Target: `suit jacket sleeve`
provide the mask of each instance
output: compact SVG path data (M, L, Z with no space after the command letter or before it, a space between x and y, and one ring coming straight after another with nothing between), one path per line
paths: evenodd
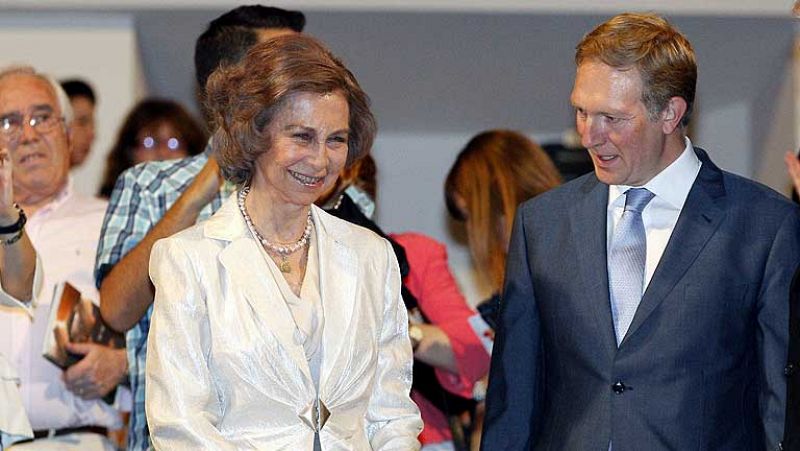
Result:
M543 373L543 358L541 348L540 318L533 288L532 273L528 258L530 250L528 244L536 238L527 236L524 206L518 210L513 228L506 265L505 285L501 303L499 325L496 335L492 358L487 396L487 410L481 446L481 450L532 450L536 438L537 424L537 414L540 410Z
M800 267L795 273L790 290L790 328L788 362L785 371L787 375L787 392L785 432L783 442L784 450L800 450Z
M765 450L777 449L784 432L784 427L786 400L786 381L784 370L787 355L789 336L788 320L789 316L789 289L794 271L800 258L800 214L793 208L784 220L775 237L766 264L759 298L757 316L757 345L758 357L761 361L760 394L761 418L765 435Z
M366 416L367 433L372 449L384 451L393 450L420 450L420 445L417 438L422 429L422 421L417 407L410 398L412 378L413 356L408 331L408 320L406 310L400 292L400 277L399 268L389 241L385 241L385 260L387 268L383 304L383 317L378 346L378 360L375 385L370 400Z
M222 450L233 449L220 434L215 425L222 413L219 400L214 390L207 359L209 352L210 335L205 296L191 258L176 239L159 240L153 247L150 262L150 276L155 286L155 298L147 352L146 375L146 412L152 441L156 449L181 450L211 449Z

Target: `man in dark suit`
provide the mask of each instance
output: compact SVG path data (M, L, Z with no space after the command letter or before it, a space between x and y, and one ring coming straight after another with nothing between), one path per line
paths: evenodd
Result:
M500 326L494 347L482 450L777 450L784 428L785 389L784 368L787 353L790 280L800 258L800 215L796 207L772 190L719 169L704 150L693 146L685 134L694 99L697 68L691 44L663 18L647 14L621 14L598 26L577 45L577 72L572 97L578 130L596 171L525 203L518 211L509 250Z
M785 432L783 443L784 449L788 451L800 451L800 270L798 270L793 279L790 291L790 338L788 356L788 362L785 368L785 373L787 377L787 406Z

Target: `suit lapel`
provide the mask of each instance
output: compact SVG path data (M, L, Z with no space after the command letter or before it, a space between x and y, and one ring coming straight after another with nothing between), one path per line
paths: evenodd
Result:
M268 283L271 277L271 272L256 242L250 235L238 210L235 198L232 196L223 206L206 224L204 231L208 237L230 242L220 253L218 258L225 270L235 293L238 287L258 320L265 325L265 334L272 334L286 351L299 371L304 375L307 381L311 381L310 372L302 346L295 342L294 335L296 327L290 311L275 283Z
M703 149L695 148L696 152L702 163L701 169L691 189L663 254L635 314L624 340L620 344L620 348L632 336L681 279L693 263L724 218L726 210L726 198L721 170L711 162Z
M580 280L585 281L585 299L589 300L596 320L597 336L602 339L603 349L616 349L616 341L610 307L607 270L606 229L606 213L608 201L608 186L601 183L594 176L590 176L580 189L583 197L570 208L570 213L573 241L577 249L577 256ZM598 217L601 221L602 227L598 232Z
M317 238L319 257L320 291L325 319L323 333L323 359L320 374L320 388L326 387L343 348L347 347L347 341L350 337L349 328L353 315L356 299L356 284L359 265L358 258L355 252L348 244L349 231L341 229L329 215L316 207L312 207L313 217L317 226Z

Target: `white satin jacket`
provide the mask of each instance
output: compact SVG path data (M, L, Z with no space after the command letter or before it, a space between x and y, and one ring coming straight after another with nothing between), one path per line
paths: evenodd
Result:
M154 447L165 450L210 449L312 450L315 428L319 429L322 450L419 450L417 436L423 427L418 409L409 396L412 373L412 352L407 333L407 317L400 293L400 274L390 244L370 231L334 217L312 205L319 258L320 289L325 317L319 399L324 408L315 410L316 392L301 343L295 340L296 326L264 259L240 215L234 194L210 220L156 243L151 254L150 276L157 288L147 354L146 411ZM326 409L331 413L326 421L317 415Z

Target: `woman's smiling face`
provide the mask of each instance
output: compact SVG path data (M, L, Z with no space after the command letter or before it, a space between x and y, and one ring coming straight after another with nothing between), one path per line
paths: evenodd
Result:
M339 92L324 94L301 92L290 96L285 103L277 112L265 131L272 141L271 148L256 159L253 185L265 182L269 191L267 195L274 198L276 202L298 205L310 205L321 195L332 187L348 159L349 107L346 98Z

